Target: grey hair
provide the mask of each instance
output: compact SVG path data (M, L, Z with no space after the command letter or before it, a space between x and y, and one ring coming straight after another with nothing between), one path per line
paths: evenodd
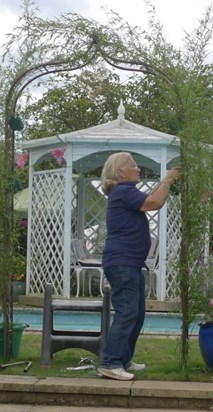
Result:
M104 194L108 195L112 189L112 188L118 184L119 180L118 170L125 166L128 161L132 159L131 153L127 152L117 152L109 156L104 165L101 176L102 184L102 189L104 193Z

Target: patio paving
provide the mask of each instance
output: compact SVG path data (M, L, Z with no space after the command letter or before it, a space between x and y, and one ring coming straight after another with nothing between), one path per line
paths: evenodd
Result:
M49 378L41 379L31 376L26 376L2 375L0 378L0 412L13 412L13 409L18 412L57 411L83 412L84 410L88 412L100 407L102 411L108 408L113 412L118 408L120 412L124 410L129 412L133 409L142 410L182 410L208 410L213 408L213 383L190 382L144 381L140 380L132 381L117 381L108 379L100 378L89 379L85 378ZM14 409L16 404L19 404L19 408Z

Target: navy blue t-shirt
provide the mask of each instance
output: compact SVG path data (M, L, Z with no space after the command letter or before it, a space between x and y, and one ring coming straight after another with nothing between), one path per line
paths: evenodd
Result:
M145 213L140 211L140 209L148 194L140 191L136 188L135 183L129 182L120 183L114 187L109 194L108 199L108 203L106 219L107 232L107 236L103 253L103 268L120 265L129 266L140 268L142 267L147 257L151 245L148 219Z

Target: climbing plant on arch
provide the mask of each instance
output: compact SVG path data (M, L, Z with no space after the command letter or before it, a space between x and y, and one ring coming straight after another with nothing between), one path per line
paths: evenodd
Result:
M150 1L146 1L150 17L150 30L146 31L139 27L132 28L115 13L111 13L110 20L106 26L92 20L84 18L74 13L64 14L53 20L39 18L31 0L25 0L23 12L19 24L9 36L5 49L5 83L7 91L3 99L4 132L4 159L2 215L3 219L3 244L1 253L3 288L4 356L6 361L10 356L10 342L8 326L12 319L13 309L11 301L11 277L10 258L13 252L13 195L10 182L13 176L15 132L22 127L17 111L20 99L28 87L43 78L48 82L49 77L58 75L63 72L70 72L103 61L112 67L129 72L137 72L143 76L158 77L163 88L173 95L173 106L168 108L176 113L179 126L178 133L181 139L180 148L180 161L183 169L181 187L182 238L180 260L180 280L183 317L182 340L182 366L186 366L188 359L188 329L190 321L189 304L189 295L191 256L192 245L196 238L201 235L204 225L194 228L194 222L200 213L198 209L192 211L198 194L200 198L208 191L212 181L207 168L202 169L202 176L198 173L202 166L202 155L195 160L201 164L199 168L195 168L194 155L198 150L204 155L203 148L212 136L212 96L211 92L212 76L212 67L205 63L206 49L212 39L213 32L211 7L207 8L206 13L190 37L186 34L184 51L177 50L164 39L162 27L156 18L155 11ZM18 43L17 56L13 57L13 46ZM213 161L205 153L205 164ZM208 209L204 218L208 218Z

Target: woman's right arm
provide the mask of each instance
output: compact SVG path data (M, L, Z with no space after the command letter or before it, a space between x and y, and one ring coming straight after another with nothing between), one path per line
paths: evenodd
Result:
M154 188L152 192L148 195L143 204L140 210L144 212L148 211L157 210L161 209L165 203L169 195L170 188L172 183L180 177L180 171L181 171L180 167L174 167L176 168L172 168L159 184L158 186Z

